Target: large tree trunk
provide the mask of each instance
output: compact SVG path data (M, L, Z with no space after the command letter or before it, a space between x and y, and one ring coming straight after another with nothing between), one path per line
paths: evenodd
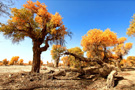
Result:
M34 42L33 45L33 59L32 68L31 72L39 73L40 69L40 57L41 53L40 48L40 44L38 42Z

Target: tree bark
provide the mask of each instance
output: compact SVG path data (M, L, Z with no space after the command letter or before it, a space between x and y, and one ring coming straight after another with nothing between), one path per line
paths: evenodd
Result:
M37 42L33 42L33 59L32 68L31 72L39 73L40 69L40 57L41 53L40 48L40 44Z
M59 62L59 58L57 58L54 62L54 67L58 67Z
M109 89L114 87L115 83L114 82L114 78L117 73L117 72L118 71L114 70L108 75L107 79L107 83L106 81L107 85L106 88Z

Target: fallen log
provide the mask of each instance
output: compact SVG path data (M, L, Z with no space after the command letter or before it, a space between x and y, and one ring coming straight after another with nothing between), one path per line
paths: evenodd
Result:
M106 88L109 89L113 88L115 84L114 81L115 75L118 73L116 72L118 71L115 70L111 71L112 72L108 75L107 79L107 81L106 84L107 82Z
M117 68L115 66L107 64L105 64L104 62L103 67L95 67L97 66L88 67L80 69L76 69L75 67L75 69L71 68L58 68L50 67L46 67L48 72L46 73L51 74L54 76L66 76L68 72L70 72L79 73L81 77L82 75L83 79L85 74L86 76L91 75L97 75L98 74L102 77L106 78L111 71L113 70L117 70ZM78 75L77 77L79 77Z
M75 57L75 59L77 59L81 61L88 62L95 62L100 65L95 71L95 74L97 72L98 73L103 77L107 77L109 73L113 70L117 70L118 72L119 69L113 65L110 65L102 61L101 59L97 58L86 58L82 56L77 55L73 53L67 52L63 53L66 55L71 55ZM91 72L94 72L94 70L92 71L91 69Z
M101 59L97 58L86 58L82 56L77 55L73 53L67 52L63 53L66 55L71 55L75 57L75 59L77 59L81 61L88 62L95 62L100 65L97 65L97 67L95 67L91 68L93 67L85 68L83 67L79 69L74 69L68 68L64 69L60 68L54 68L50 67L52 68L46 67L49 71L50 70L59 71L60 74L60 71L64 70L66 72L77 72L81 74L79 75L93 75L98 74L103 77L106 78L111 71L113 70L117 70L115 66L111 65L108 64L102 61Z

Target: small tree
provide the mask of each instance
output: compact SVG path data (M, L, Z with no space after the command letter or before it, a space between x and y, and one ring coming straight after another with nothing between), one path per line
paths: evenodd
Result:
M7 59L3 59L2 62L4 65L7 65L8 63Z
M8 64L10 65L14 65L17 64L19 57L20 56L13 56L9 62Z
M20 65L23 65L23 61L25 60L21 59L18 61L19 66Z
M28 65L32 65L32 61L30 61L29 60Z
M79 60L74 57L70 55L69 56L68 58L70 62L70 66L76 68L80 68L82 64L81 63ZM73 53L77 55L82 56L84 55L84 53L79 47L76 47L68 49L68 52Z
M121 66L120 63L123 59L123 56L127 55L129 51L132 47L132 43L126 43L124 46L124 42L128 39L124 37L122 37L118 39L118 42L113 49L113 50L118 57L117 61L117 65L119 68L120 70Z
M61 54L62 53L67 50L65 49L67 48L60 46L62 45L53 45L52 48L51 52L52 58L54 61L54 67L58 67L59 62Z
M102 30L98 29L91 29L93 30L89 30L86 35L83 36L81 42L81 46L82 46L84 51L87 52L88 59L89 57L91 58L95 58L95 57L99 58L105 62L107 63L108 62L107 53L107 48L115 45L116 43L117 45L117 37L116 33L115 33L111 31L109 30L111 29L107 29L103 32Z
M72 35L65 29L67 29L64 24L63 26L62 17L58 14L60 13L55 13L55 15L49 13L46 7L48 7L43 3L38 2L40 1L34 2L33 2L30 0L28 0L26 4L23 5L23 8L20 9L14 8L11 9L12 16L10 16L10 18L7 23L8 24L1 24L0 31L4 33L3 34L12 39L13 42L18 42L22 40L24 40L25 37L28 37L32 39L33 47L33 60L31 72L35 72L39 73L40 67L40 56L42 52L47 50L49 47L49 45L54 43L57 44L64 45L65 40L64 40L65 35ZM44 45L43 47L40 45Z

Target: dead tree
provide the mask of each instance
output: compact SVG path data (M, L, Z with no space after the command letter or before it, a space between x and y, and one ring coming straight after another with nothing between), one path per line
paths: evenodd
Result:
M75 57L75 59L77 59L81 61L88 62L97 62L95 63L99 64L98 70L96 70L98 74L99 73L102 77L107 77L109 73L113 70L117 70L117 68L115 66L107 64L108 63L102 62L104 61L98 58L86 58L82 56L77 55L73 53L67 52L63 53L66 55L71 55ZM91 72L92 72L92 71L91 70Z
M115 84L114 82L114 78L117 73L117 72L118 71L114 70L108 75L107 79L107 83L106 81L107 85L106 88L109 89L113 88Z

